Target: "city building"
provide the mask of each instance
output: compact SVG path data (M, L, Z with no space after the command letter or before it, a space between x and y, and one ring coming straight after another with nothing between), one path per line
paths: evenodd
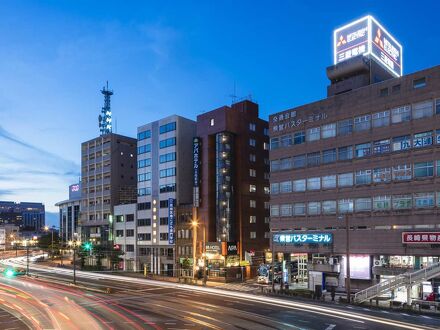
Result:
M45 225L45 208L44 204L40 203L30 202L20 202L18 203L10 201L0 201L0 224L12 224L20 227L20 230L25 231L32 231L37 232L42 231Z
M269 151L268 122L259 118L259 109L257 104L248 99L201 114L197 118L197 137L194 143L193 179L195 215L199 223L197 236L198 240L206 236L204 244L213 248L209 252L208 267L211 271L230 266L238 266L246 261L251 262L252 256L263 256L269 244Z
M60 237L63 242L67 242L70 240L74 240L74 233L78 233L78 224L81 208L80 210L81 202L81 183L77 183L69 186L69 199L57 203L54 205L59 207L59 229Z
M82 143L81 150L81 208L79 224L82 240L93 240L98 244L111 242L112 238L113 225L114 205L136 203L136 139L113 133L109 133Z
M116 205L114 208L114 246L117 250L121 250L123 253L121 262L118 268L125 271L139 271L139 265L137 261L137 255L138 251L137 244L138 237L137 230L137 204L135 203L128 204Z
M192 203L192 144L196 129L196 125L194 121L174 115L142 126L138 128L138 137L137 154L138 158L137 175L138 186L137 225L137 242L139 269L145 269L149 273L175 276L175 243L176 210L180 205Z
M376 282L410 270L422 268L439 261L440 251L440 222L438 216L440 206L440 66L401 76L401 47L383 28L379 34L373 18L369 18L373 24L361 26L366 22L360 20L335 32L335 64L326 70L331 83L325 99L270 115L271 210L272 249L278 260L292 261L291 276L285 279L308 283L314 290L314 283L346 288L346 255L350 255L351 290L367 287ZM360 39L364 34L373 36L373 41L366 41L364 50L382 46L380 56L373 56L374 52L351 52L350 43L362 43L362 39L354 41L353 33ZM440 283L438 279L420 286L420 291L437 290ZM395 291L395 296L406 300L406 288ZM344 54L344 60L340 60L339 54ZM340 53L339 47L346 47Z

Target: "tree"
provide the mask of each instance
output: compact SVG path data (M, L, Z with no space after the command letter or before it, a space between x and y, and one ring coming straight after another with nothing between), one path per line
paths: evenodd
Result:
M47 234L41 235L38 241L38 245L40 248L49 252L49 255L53 249L54 253L54 254L58 254L58 252L60 248L60 238L58 234L59 233L54 232L53 235L53 247L52 244L52 234L53 233L49 232Z

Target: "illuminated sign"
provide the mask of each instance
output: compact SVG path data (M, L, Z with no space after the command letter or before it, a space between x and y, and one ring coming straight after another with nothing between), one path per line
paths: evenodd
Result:
M169 244L175 244L175 239L174 235L175 231L175 215L174 200L173 198L169 198L168 203L168 238Z
M205 252L208 254L220 254L221 252L221 243L217 242L207 242L205 248Z
M329 244L333 242L333 235L330 233L318 233L308 234L305 233L301 234L273 234L273 242L277 243L292 244Z
M402 243L407 244L440 244L440 232L403 232L402 235Z
M200 180L200 154L201 142L200 138L196 137L193 140L193 203L195 207L199 207L200 205L200 190L199 186Z
M70 186L70 191L73 192L79 191L79 184L75 184Z
M388 70L394 75L398 77L402 75L402 46L371 16L367 16L334 30L334 64L337 64L356 56L361 55L370 55L378 61Z

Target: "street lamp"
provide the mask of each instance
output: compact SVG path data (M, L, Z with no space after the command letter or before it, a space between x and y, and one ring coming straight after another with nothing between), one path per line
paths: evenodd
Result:
M26 248L26 275L29 275L29 247L32 243L32 245L38 243L36 236L35 236L31 239L33 240L27 239L23 240L23 244Z
M70 246L73 250L73 282L75 286L76 284L76 252L77 248L81 245L81 241L76 239L75 240L71 240L68 242L69 248Z
M348 214L343 215L345 216L340 215L339 217L338 215L338 219L341 220L345 217L346 238L346 285L347 299L347 303L350 303L351 299L350 292L351 294L351 290L350 263L350 234L349 227Z
M196 219L192 220L191 224L193 231L193 278L195 278L196 274L196 259L197 241L197 227L198 223Z

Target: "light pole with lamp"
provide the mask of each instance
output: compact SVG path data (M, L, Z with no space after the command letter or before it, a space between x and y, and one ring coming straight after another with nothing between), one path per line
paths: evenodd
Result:
M347 303L350 303L351 299L351 289L350 262L350 235L349 226L348 213L346 213L346 214L338 216L338 220L343 220L345 217L346 238L346 281Z
M38 243L37 238L35 235L32 240L28 239L23 240L23 245L25 245L26 249L26 275L29 276L29 247L31 244L35 244Z
M73 284L76 285L76 254L77 248L81 245L81 241L80 241L76 239L74 240L72 242L72 240L68 242L69 248L70 246L73 250Z

